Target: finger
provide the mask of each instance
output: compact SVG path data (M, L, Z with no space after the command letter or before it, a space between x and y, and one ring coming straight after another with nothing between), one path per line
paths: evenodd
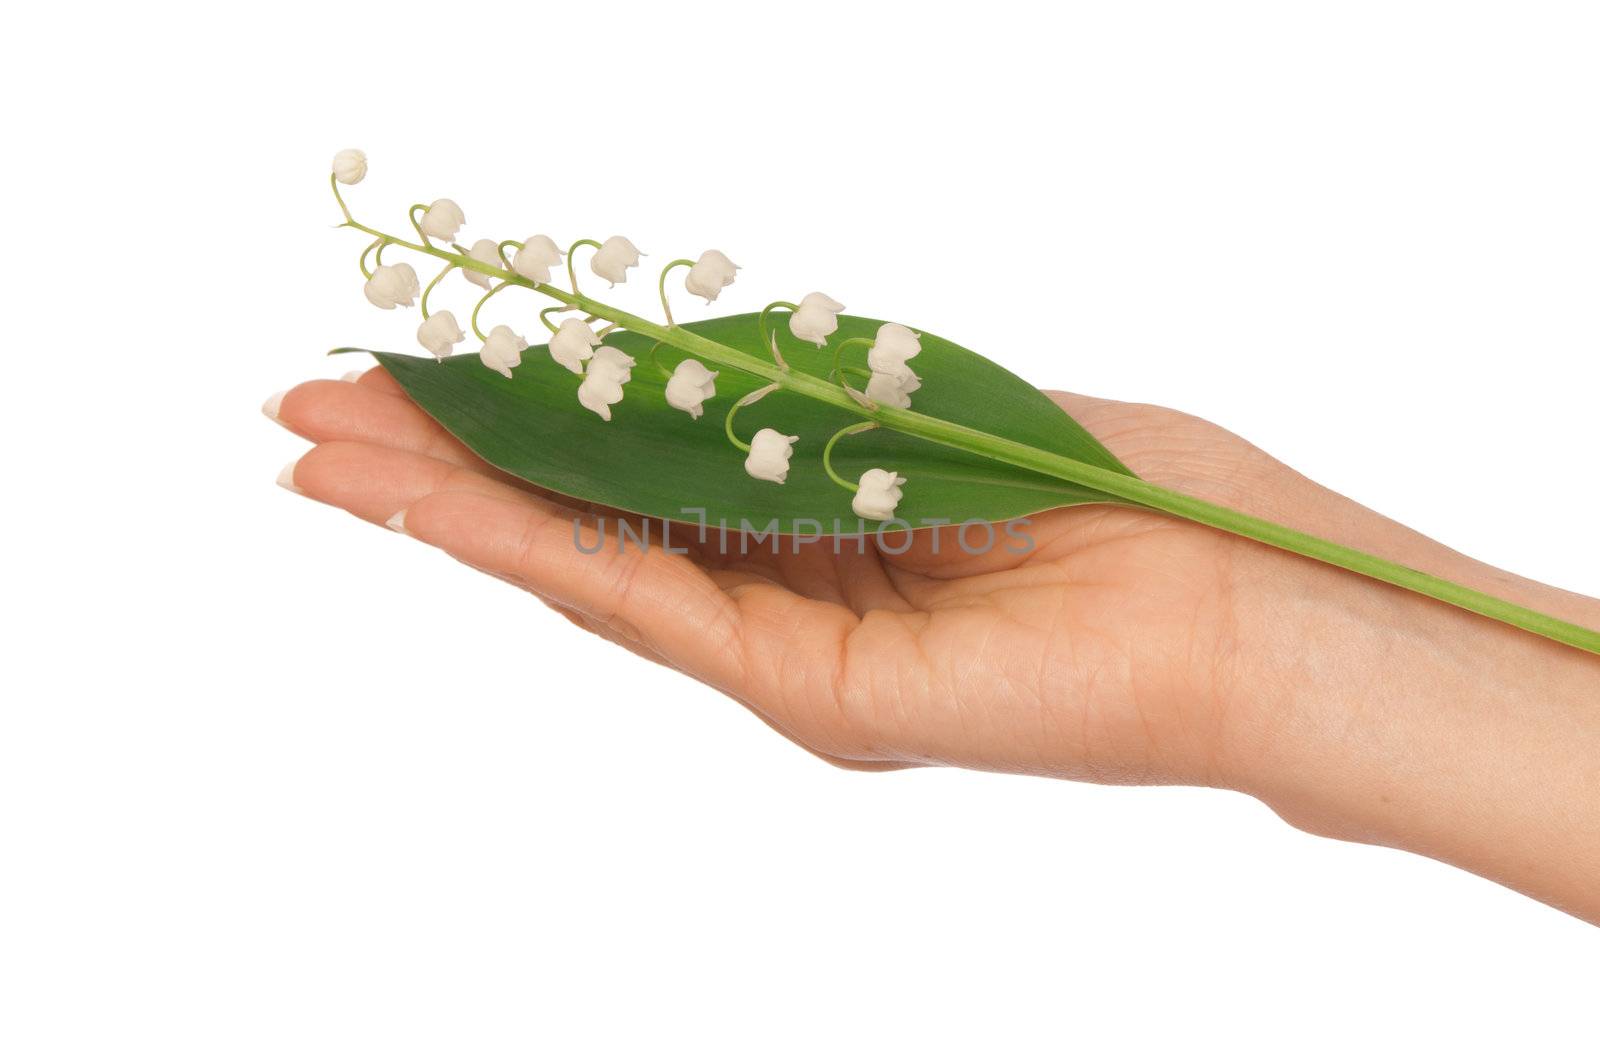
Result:
M442 459L363 442L337 440L319 444L291 465L280 477L280 483L311 498L338 507L371 522L381 524L419 498L440 491L463 491L510 499L532 497L516 487Z
M728 696L749 711L754 718L791 743L832 765L846 770L879 771L899 770L920 765L905 761L870 761L846 759L824 753L809 746L760 711L757 707L737 696ZM663 659L639 642L625 638L614 629L573 609L558 605L541 597L542 602L575 626L587 632L594 634L655 664L670 667ZM528 590L522 581L508 578L515 586Z
M510 573L550 601L616 627L676 666L724 687L740 686L739 660L730 647L738 640L737 619L732 603L706 574L682 555L666 553L658 544L643 546L618 537L596 518L533 497L510 498L446 490L418 498L405 507L403 525L406 533L472 565Z
M318 380L306 382L267 401L262 411L281 425L314 442L345 441L366 442L438 458L531 493L542 495L569 507L616 515L620 513L557 493L503 471L482 460L408 398L386 370L379 368L368 371L358 382Z
M859 619L844 606L809 600L766 580L753 578L725 592L709 574L681 554L610 541L595 550L601 524L533 497L507 498L459 490L425 496L408 506L402 518L405 532L470 564L515 574L540 595L606 624L658 654L664 662L752 706L787 735L824 754L849 759L882 759L841 714L838 693L842 645Z
M404 389L387 369L377 366L363 371L356 382L361 386L395 395L406 396Z
M336 441L316 446L286 471L286 486L375 523L388 523L395 514L404 513L404 532L446 550L464 563L530 591L577 624L645 657L702 679L756 711L779 732L829 760L890 762L844 737L836 725L832 681L826 655L842 643L844 618L772 584L747 619L706 574L682 556L657 550L624 552L622 565L641 565L632 575L616 568L616 552L585 555L573 548L572 521L592 522L582 541L594 542L593 516L526 493L438 459L362 443ZM756 683L747 682L746 660L737 631L749 630L763 660ZM826 613L803 624L807 604ZM803 628L810 637L794 637Z
M281 425L314 442L350 441L371 443L432 457L488 474L492 469L401 393L395 394L381 386L339 381L318 380L306 382L270 400L264 411Z

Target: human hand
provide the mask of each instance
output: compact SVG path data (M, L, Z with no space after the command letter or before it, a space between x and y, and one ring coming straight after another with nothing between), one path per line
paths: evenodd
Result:
M695 543L692 528L674 524L671 542L683 555L636 547L585 554L574 547L574 520L591 528L601 512L498 474L437 426L378 368L356 382L314 381L288 391L268 414L317 445L289 473L293 489L381 525L402 514L404 533L536 595L580 626L723 691L793 740L838 764L872 769L941 764L1108 782L1206 784L1255 793L1297 825L1326 834L1407 846L1471 867L1596 918L1600 901L1591 888L1527 871L1530 862L1573 867L1571 838L1585 842L1576 868L1600 882L1600 829L1594 767L1600 760L1600 661L1580 653L1350 574L1173 518L1114 506L1075 507L1038 515L1028 528L1030 552L958 550L952 529L918 531L903 554L829 543ZM1064 408L1146 479L1392 558L1579 621L1600 615L1600 604L1493 572L1310 482L1234 435L1199 419L1164 409L1057 394ZM1502 778L1477 756L1510 743L1546 758L1538 782L1539 831L1501 813L1512 792L1525 807L1527 778ZM1462 832L1450 809L1475 807L1474 824L1503 819L1500 830ZM1499 706L1521 721L1508 734Z

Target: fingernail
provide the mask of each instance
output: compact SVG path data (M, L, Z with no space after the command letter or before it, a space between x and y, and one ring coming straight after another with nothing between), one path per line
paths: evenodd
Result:
M406 534L407 532L405 521L406 510L401 510L393 515L385 522L388 527L397 533Z
M366 371L365 369L357 369L345 373L340 379L345 382L357 382L363 376Z
M283 424L279 416L280 406L287 391L281 391L268 398L261 408L263 414L276 423Z
M294 472L298 459L285 466L278 476L276 481L278 485L296 494L304 493L296 484L294 480Z

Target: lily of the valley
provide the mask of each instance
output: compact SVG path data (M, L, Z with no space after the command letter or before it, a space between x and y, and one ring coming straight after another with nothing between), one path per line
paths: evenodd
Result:
M869 368L875 372L898 373L906 370L906 361L920 353L920 336L901 324L885 323L876 331L875 340L867 355Z
M452 241L466 221L463 211L455 202L449 199L437 199L426 210L419 221L419 227L426 235L442 241Z
M665 398L669 405L676 409L687 412L696 420L703 414L703 403L716 395L714 381L719 372L709 370L696 359L688 358L677 365L666 385Z
M794 336L802 341L811 342L820 348L825 345L827 338L838 329L837 314L845 308L843 304L839 303L821 292L812 292L804 297L789 318L789 327Z
M903 496L902 487L907 480L891 471L874 468L863 473L858 481L857 490L852 500L852 509L862 519L882 521L891 519Z
M506 325L498 325L493 328L484 343L479 357L484 365L509 379L512 375L512 370L520 365L522 352L527 346L526 340Z
M550 280L550 269L558 265L564 254L549 236L540 234L528 237L511 262L513 271L525 278L540 284L548 284Z
M911 406L910 394L920 388L921 381L910 369L906 368L896 372L873 371L865 390L865 397L883 405L906 410Z
M613 236L604 241L591 260L591 268L594 273L614 285L625 281L627 268L639 266L640 252L625 236Z
M781 484L785 482L789 469L790 460L793 454L793 445L800 437L787 435L770 428L763 428L758 431L751 440L750 450L744 464L745 471L754 478Z
M584 371L584 362L591 357L594 348L603 343L587 322L579 318L564 319L549 343L549 353L554 361L576 374L582 375Z
M366 175L368 163L365 153L358 149L345 149L336 154L332 163L332 171L335 178L342 184L353 185L362 181Z
M465 338L452 312L447 310L434 313L424 320L417 330L417 338L419 343L437 358L441 360L451 354L454 345Z
M706 250L691 267L685 285L690 293L705 299L708 304L716 299L722 289L734 282L736 271L740 268L723 253L717 250Z
M468 251L468 257L476 261L496 266L500 265L501 261L498 246L494 240L485 238L475 242ZM463 268L463 275L468 281L485 289L490 289L497 279L478 272Z
M910 408L910 394L920 388L920 378L905 364L920 353L920 336L904 326L885 322L877 331L873 345L868 349L867 360L872 374L865 392L866 396L876 402L896 408Z
M607 421L611 420L610 406L623 398L622 385L631 381L631 369L635 364L635 360L617 348L602 346L593 352L583 380L578 389L579 403Z
M382 309L393 309L401 305L410 306L420 293L420 285L413 267L405 263L377 266L364 286L364 293L370 302Z

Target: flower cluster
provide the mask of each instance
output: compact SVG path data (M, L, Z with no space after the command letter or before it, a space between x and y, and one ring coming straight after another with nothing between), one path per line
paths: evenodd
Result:
M552 362L579 378L575 394L579 404L609 423L638 364L633 356L604 341L616 322L594 329L594 321L622 315L588 299L578 290L575 254L580 247L593 248L588 269L613 287L626 282L628 270L638 267L643 253L627 238L616 234L603 241L580 239L564 251L549 235L534 234L521 241L480 238L464 248L456 242L468 219L456 201L444 197L410 208L411 223L421 244L407 242L356 223L339 193L339 185L357 185L367 174L367 157L351 148L333 157L332 186L348 224L377 237L360 258L366 298L382 310L419 304L423 319L416 333L418 343L442 362L467 336L451 310L429 311L429 293L454 269L483 291L467 322L482 344L477 357L484 367L512 380L530 346L525 337L503 323L482 332L477 320L488 299L511 284L529 287L562 301L539 316L551 332L547 347ZM796 303L774 302L761 315L761 348L770 350L777 371L771 384L738 399L728 410L726 428L730 440L747 454L743 466L749 477L784 485L799 437L769 426L760 428L746 445L733 432L734 413L784 386L794 376L765 325L768 310L788 309L788 331L798 340L823 349L838 330L844 305L821 292L811 292ZM920 336L900 324L882 324L870 341L863 337L841 341L835 352L835 375L859 373L867 379L862 392L840 378L835 386L866 410L907 409L922 380L906 364L921 352ZM684 290L711 303L733 282L740 267L720 250L710 249L695 259L675 259L661 272L661 302L668 321L657 345L681 343L688 334L675 331L666 290L666 276L676 265L688 266ZM833 472L827 453L841 435L875 426L875 421L841 430L823 451L823 465L830 478L853 491L852 510L865 520L890 520L900 504L906 479L891 471L869 468L852 485ZM695 357L684 357L668 372L658 361L667 405L698 420L716 397L719 372ZM384 250L392 245L425 252L448 262L425 288L411 264L382 262ZM749 365L748 356L709 341L687 345L717 363L719 346L741 370ZM866 370L842 366L841 355L851 345L866 346ZM571 292L552 288L552 273L566 263ZM551 313L580 312L553 324ZM630 328L656 333L630 316Z

